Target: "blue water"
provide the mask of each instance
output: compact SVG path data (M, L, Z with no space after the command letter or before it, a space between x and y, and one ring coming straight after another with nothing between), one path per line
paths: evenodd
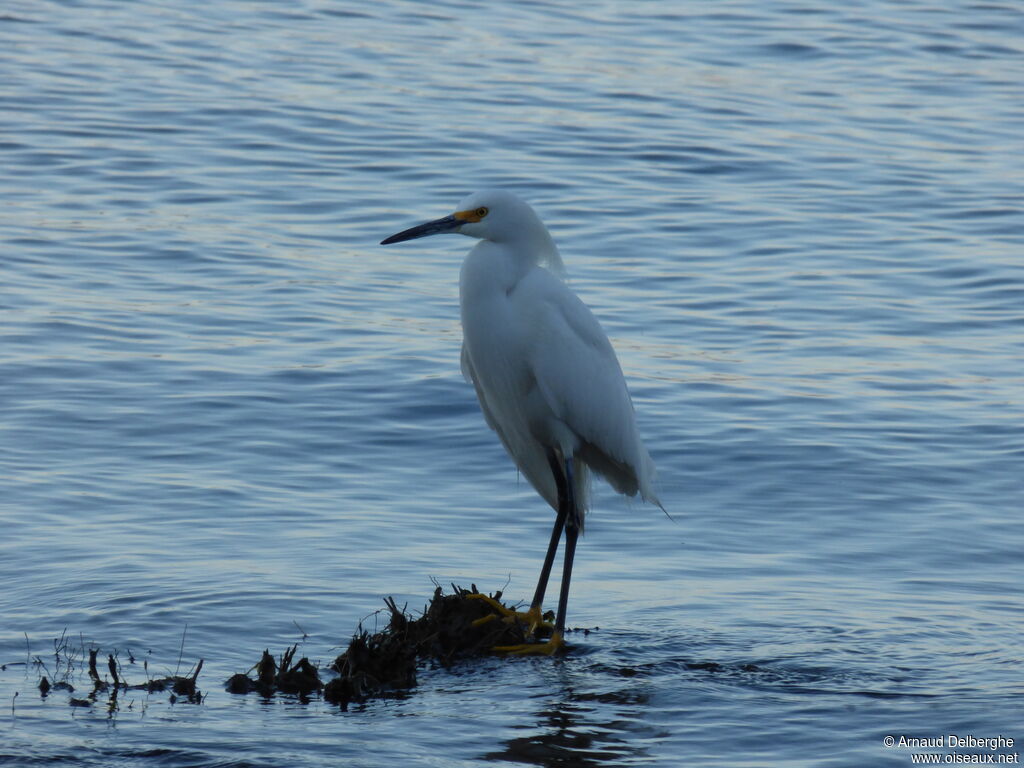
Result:
M1018 3L633 3L199 2L66 3L8 0L0 17L0 665L0 764L193 767L562 765L567 766L908 766L915 749L883 746L885 735L1024 738L1024 519L1024 10ZM330 661L362 619L371 628L387 594L418 609L436 578L530 598L552 517L489 432L459 371L458 268L470 240L448 236L382 249L381 237L450 211L464 194L482 186L509 186L534 204L560 245L574 288L597 314L619 353L672 520L600 486L578 556L568 621L600 631L570 634L573 652L563 659L491 660L424 672L413 695L343 712L324 702L230 696L220 681L296 641L313 661ZM71 707L66 692L39 697L37 656L52 666L53 640L66 630L74 645L119 652L131 683L204 659L201 706L136 693L118 710Z

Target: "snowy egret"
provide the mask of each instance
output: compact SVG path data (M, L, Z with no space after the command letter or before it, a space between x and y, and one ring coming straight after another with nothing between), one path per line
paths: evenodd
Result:
M465 377L473 384L485 418L529 482L556 511L555 524L530 610L521 616L530 622L532 633L541 623L541 607L554 559L564 530L565 546L559 603L553 632L547 642L495 649L516 653L556 653L564 644L563 636L574 553L588 503L589 472L603 476L616 491L661 506L652 486L655 469L637 429L632 403L614 350L594 315L562 280L563 262L547 229L530 206L508 191L487 190L467 196L453 214L404 230L382 241L382 246L441 233L458 233L480 239L463 262L460 279L460 303L464 341L460 360ZM494 600L495 609L508 612Z

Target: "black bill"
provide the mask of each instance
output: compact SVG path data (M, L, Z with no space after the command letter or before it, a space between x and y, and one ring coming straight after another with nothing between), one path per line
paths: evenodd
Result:
M439 219L421 224L393 235L383 240L380 244L384 245L396 243L431 235L452 232L464 223L452 215L450 215Z

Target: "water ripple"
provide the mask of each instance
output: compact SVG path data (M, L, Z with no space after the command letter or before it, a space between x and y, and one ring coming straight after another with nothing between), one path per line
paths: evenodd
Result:
M935 5L596 4L569 9L544 3L427 6L396 0L361 9L297 5L12 2L0 17L4 175L0 474L2 481L0 700L17 705L0 763L234 766L425 764L427 754L458 764L498 759L528 764L877 765L907 757L883 750L880 735L945 730L1019 736L1020 629L1024 289L1020 9L1011 4ZM576 290L598 314L619 353L671 515L622 502L601 485L578 561L569 621L602 630L573 636L576 652L561 662L522 660L425 671L417 694L342 714L319 702L237 700L215 683L291 642L324 661L386 594L419 606L432 588L428 580L474 582L528 597L551 517L503 454L459 372L458 265L469 241L435 238L398 251L377 248L381 236L448 211L463 194L482 185L507 185L533 202L556 236ZM85 644L136 651L155 665L205 657L208 696L200 709L150 699L114 717L38 697L25 649L45 656L65 626Z

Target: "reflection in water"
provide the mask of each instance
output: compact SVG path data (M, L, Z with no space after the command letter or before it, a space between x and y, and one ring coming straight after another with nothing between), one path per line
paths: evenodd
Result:
M623 689L603 692L579 691L579 686L587 680L562 666L563 690L553 699L547 699L537 715L535 724L519 726L530 734L506 740L502 749L485 754L484 759L509 761L542 766L598 766L647 755L647 750L639 745L638 731L645 729L643 712L647 707L649 696L648 692L637 690L635 685ZM608 674L600 674L593 678L607 685Z

